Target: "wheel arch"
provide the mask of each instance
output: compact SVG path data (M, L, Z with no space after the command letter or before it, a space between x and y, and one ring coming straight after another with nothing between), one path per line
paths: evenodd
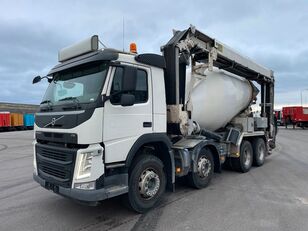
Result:
M175 166L174 161L173 152L171 148L171 142L168 137L165 133L151 133L149 134L145 134L139 137L133 145L128 153L125 163L126 167L129 169L133 162L138 156L142 154L141 151L147 147L153 147L157 151L152 154L155 155L163 162L164 166L164 170L166 174L167 180L167 189L174 191L175 173Z
M206 144L204 148L208 148L212 153L213 154L214 166L214 172L221 172L221 165L219 155L219 153L216 146L212 144L208 144L207 146Z

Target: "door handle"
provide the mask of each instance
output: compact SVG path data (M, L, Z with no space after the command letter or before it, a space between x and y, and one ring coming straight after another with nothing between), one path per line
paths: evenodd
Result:
M143 127L152 127L152 122L143 122Z

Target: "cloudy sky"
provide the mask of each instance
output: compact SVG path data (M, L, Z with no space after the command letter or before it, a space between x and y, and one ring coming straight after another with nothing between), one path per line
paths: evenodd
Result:
M304 103L308 104L308 89L308 76L308 1L302 0L240 1L236 0L194 1L145 1L124 1L114 0L109 2L101 0L77 1L45 1L41 0L33 1L1 0L0 17L0 102L39 103L47 85L44 81L35 85L30 84L35 75L45 75L57 62L57 53L59 49L95 34L99 35L101 40L109 47L122 49L122 20L125 19L125 48L132 41L137 43L139 52L151 52L160 53L160 46L166 43L172 36L172 29L185 29L191 24L195 25L201 31L214 37L261 64L274 70L276 79L276 105L291 104L300 104L300 94L302 90Z

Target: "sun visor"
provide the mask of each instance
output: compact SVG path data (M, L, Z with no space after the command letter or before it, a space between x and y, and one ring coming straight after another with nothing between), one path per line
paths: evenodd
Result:
M111 49L103 49L105 50L100 50L96 51L83 55L79 56L63 62L59 64L52 68L48 74L49 75L51 75L57 72L62 71L66 69L72 68L83 64L95 62L100 61L113 61L118 59L119 55L118 51Z

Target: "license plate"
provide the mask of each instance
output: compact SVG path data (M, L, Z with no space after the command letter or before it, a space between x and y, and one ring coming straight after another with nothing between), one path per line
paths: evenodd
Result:
M49 190L54 191L56 193L58 193L59 189L58 186L54 185L53 183L47 182L45 184L45 188Z

